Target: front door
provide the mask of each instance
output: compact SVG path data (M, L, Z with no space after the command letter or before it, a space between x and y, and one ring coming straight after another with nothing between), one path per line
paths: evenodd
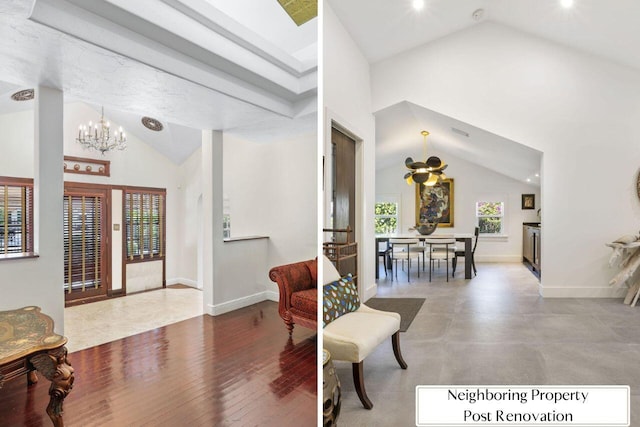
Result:
M356 212L356 141L333 127L331 139L332 145L333 168L332 221L333 229L350 229L352 233L334 232L333 241L337 243L355 242ZM356 257L353 257L340 262L339 270L340 274L351 273L357 277Z
M65 301L69 303L106 296L109 285L108 274L108 264L110 260L108 248L108 189L102 186L74 183L65 183L63 216L64 220L64 283Z

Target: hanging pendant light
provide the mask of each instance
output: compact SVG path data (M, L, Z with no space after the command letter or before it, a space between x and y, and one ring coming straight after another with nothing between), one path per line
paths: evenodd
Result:
M447 178L442 171L447 168L447 164L443 163L439 157L433 156L426 158L427 154L427 147L426 138L429 134L429 132L424 130L421 132L424 141L423 156L426 160L422 162L416 162L410 157L406 158L405 163L410 172L406 173L404 177L408 185L419 184L423 184L428 186L432 186Z

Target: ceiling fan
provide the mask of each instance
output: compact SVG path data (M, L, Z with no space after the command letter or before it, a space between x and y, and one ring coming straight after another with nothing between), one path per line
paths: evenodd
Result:
M435 156L431 156L423 162L416 162L410 157L406 158L405 163L406 167L411 170L405 174L404 178L409 186L415 183L429 186L433 186L437 183L441 182L447 176L442 172L448 165L441 161L439 157ZM424 130L420 133L424 136L424 157L426 158L427 151L426 138L430 133Z

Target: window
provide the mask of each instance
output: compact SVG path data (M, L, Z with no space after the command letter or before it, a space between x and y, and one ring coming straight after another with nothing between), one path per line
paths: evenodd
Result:
M398 204L394 202L380 202L375 204L375 234L389 234L396 233L398 228Z
M476 216L480 234L491 235L498 235L503 234L504 210L504 202L484 201L476 202Z
M142 260L163 257L165 252L165 208L166 190L148 189L125 189L124 194L126 241L126 255L129 260Z
M0 177L0 256L11 254L28 253L33 251L33 179Z

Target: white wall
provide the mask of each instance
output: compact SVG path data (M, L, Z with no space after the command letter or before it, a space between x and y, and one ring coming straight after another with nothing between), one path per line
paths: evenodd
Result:
M34 174L34 112L32 109L16 113L6 114L0 114L0 127L2 134L0 138L0 176L5 176L25 178L33 178Z
M262 235L269 235L268 257L267 262L270 267L314 258L317 254L317 236L318 222L315 208L317 203L317 135L316 132L267 144L260 144L242 140L231 135L225 135L224 167L224 193L228 196L231 218L231 236ZM272 288L277 290L277 286L272 284ZM271 283L266 275L267 282Z
M640 208L634 186L640 159L635 129L640 121L640 72L533 37L510 28L487 22L378 63L372 67L373 111L407 100L544 152L542 198L544 231L542 245L544 264L541 291L544 296L586 297L620 295L606 285L615 271L606 266L611 250L603 245L621 235L637 233Z
M260 241L228 242L223 245L225 260L225 276L229 283L222 285L214 283L215 314L228 307L236 308L268 298L277 300L277 285L271 282L268 276L269 269L274 266L314 258L317 253L317 237L318 222L316 217L317 189L316 182L317 170L316 133L311 133L268 144L251 142L228 134L223 135L223 192L228 201L231 218L231 237L262 235L270 238ZM198 273L198 240L200 233L198 202L202 194L202 150L198 150L181 167L181 199L185 219L181 233L183 237L183 249L180 255L180 277L184 284L197 283Z
M323 43L324 55L324 153L325 158L324 207L324 224L328 224L331 189L330 175L331 144L330 139L332 122L336 122L351 133L358 142L356 150L356 198L356 240L359 244L358 268L360 295L364 301L376 294L374 233L373 220L375 200L375 124L372 112L371 95L368 63L327 2L324 3Z
M24 135L32 134L32 139L22 143L30 144L33 157L29 161L34 182L34 248L39 257L26 259L0 260L0 310L10 310L32 305L38 306L53 319L56 333L64 334L63 310L64 306L63 281L62 209L63 196L63 177L61 165L63 156L62 143L63 96L61 92L55 89L39 87L37 100L35 104L36 113L31 120L20 120L16 123L30 123L32 132L25 131ZM17 155L16 160L27 160L25 156ZM5 175L4 170L4 165L0 175Z
M446 172L448 177L454 179L454 227L439 228L440 232L471 233L476 225L475 206L476 201L505 201L505 212L504 237L480 237L475 258L479 262L522 262L522 222L539 222L536 212L540 205L540 193L539 188L515 180L509 177L443 152L433 151L428 154L438 156L449 165ZM393 167L378 170L376 174L376 197L380 199L385 197L392 196L399 200L399 232L407 233L410 227L415 227L415 185L408 186L403 178L407 170L403 163ZM535 210L521 210L521 194L535 194L536 206Z

